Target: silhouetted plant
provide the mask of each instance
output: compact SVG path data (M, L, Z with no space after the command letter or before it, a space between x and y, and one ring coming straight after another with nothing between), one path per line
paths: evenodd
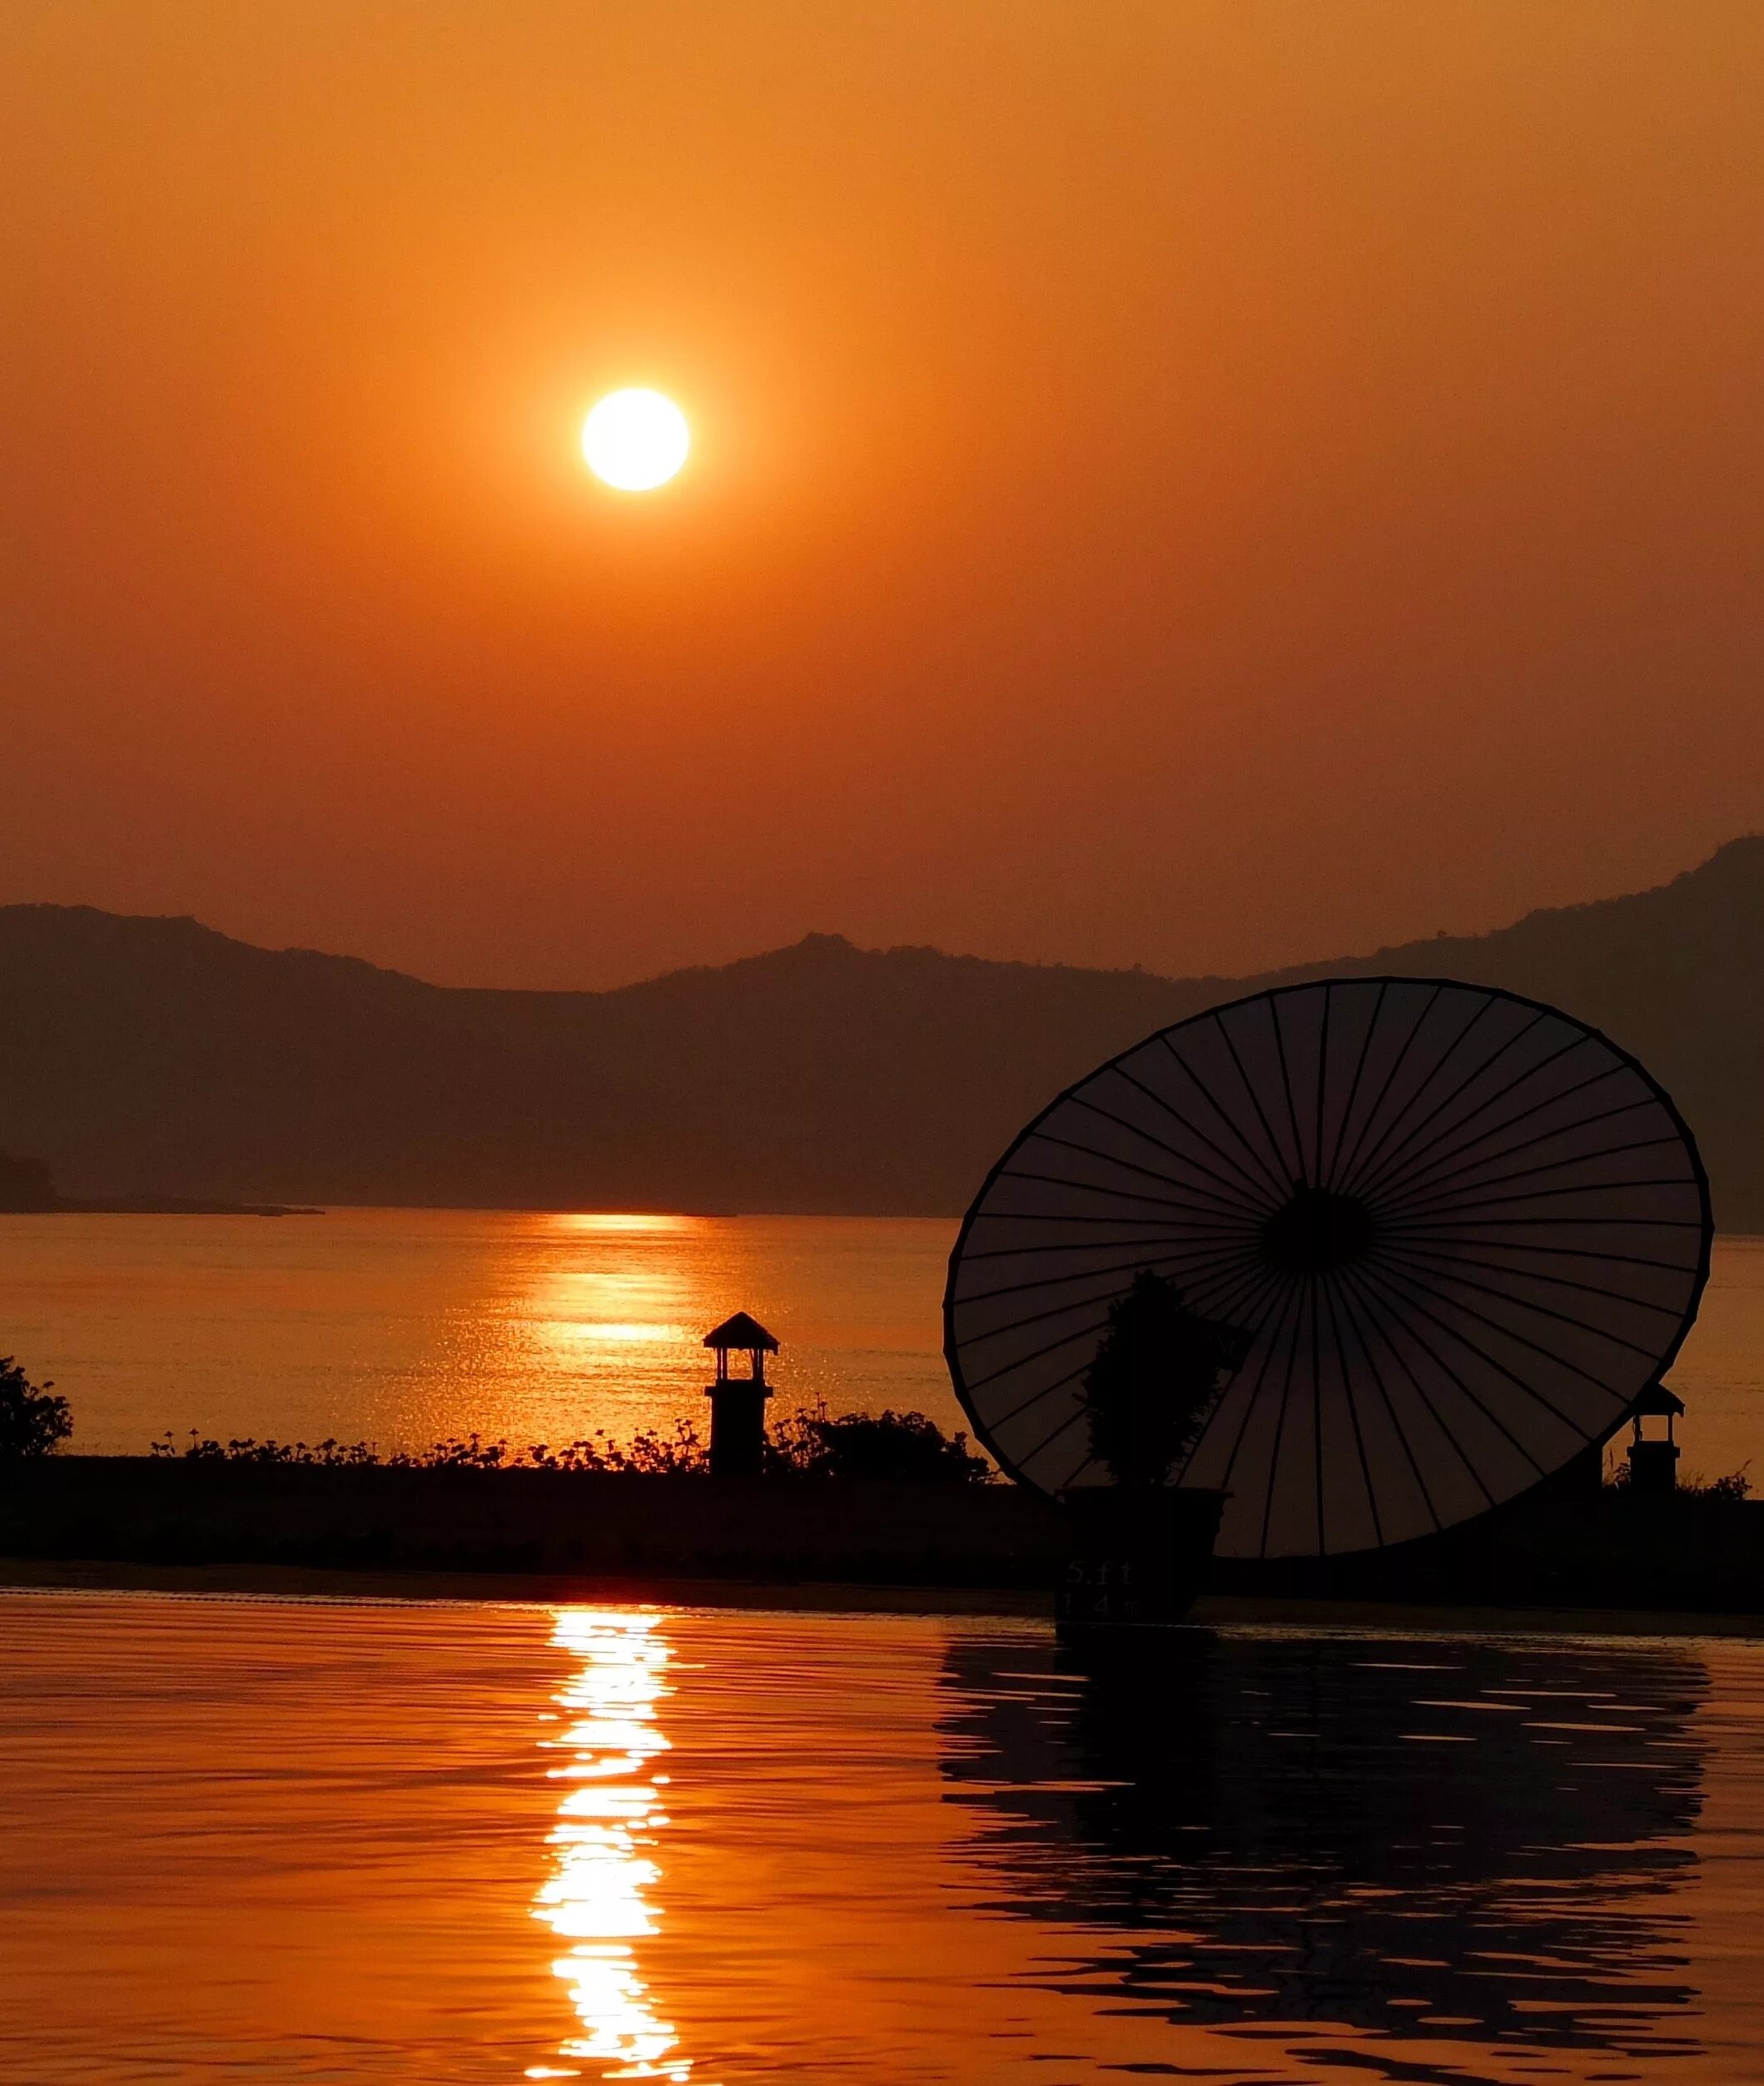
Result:
M551 1469L603 1471L651 1475L702 1474L708 1470L708 1448L690 1419L679 1419L671 1435L663 1435L652 1429L640 1429L625 1446L613 1441L602 1432L589 1439L578 1439L556 1450L544 1443L532 1446L524 1453L528 1466Z
M149 1444L154 1458L322 1468L363 1467L488 1470L528 1468L680 1475L708 1468L708 1452L691 1422L682 1420L671 1436L640 1429L628 1445L614 1443L603 1433L556 1448L541 1443L515 1451L505 1439L486 1440L476 1432L443 1440L424 1448L381 1453L375 1443L342 1443L330 1438L317 1444L241 1437L222 1441L193 1430L181 1445L169 1431Z
M557 1471L680 1476L708 1473L708 1448L691 1419L680 1419L669 1434L643 1428L622 1443L601 1433L558 1446L540 1443L514 1450L505 1439L487 1440L475 1432L420 1448L382 1453L375 1443L325 1440L316 1445L236 1437L223 1443L193 1429L181 1445L167 1432L150 1445L152 1457L328 1468L370 1466L398 1468ZM771 1474L818 1478L867 1478L971 1484L988 1483L994 1474L987 1460L969 1450L965 1433L948 1437L923 1413L894 1412L829 1416L824 1403L777 1423L768 1438L767 1466Z
M1737 1471L1711 1480L1697 1473L1680 1480L1669 1497L1718 1505L1739 1505L1746 1503L1753 1488L1747 1473L1749 1464ZM1627 1494L1632 1488L1632 1470L1627 1460L1619 1460L1604 1485L1607 1491Z
M187 1442L180 1447L169 1431L150 1444L149 1455L158 1458L335 1467L379 1464L382 1460L375 1444L365 1443L342 1443L330 1437L319 1444L284 1443L275 1440L233 1438L224 1443L191 1428Z
M386 1457L385 1463L393 1467L415 1467L435 1468L498 1469L512 1461L506 1440L485 1442L475 1431L465 1436L449 1438L419 1453L400 1452Z
M881 1413L828 1414L824 1402L814 1409L803 1408L773 1425L767 1443L767 1466L770 1473L807 1478L972 1485L989 1483L995 1474L989 1461L969 1449L965 1432L947 1437L935 1422L922 1413L885 1408Z
M1230 1376L1242 1363L1251 1335L1190 1311L1176 1284L1146 1269L1109 1309L1106 1329L1083 1381L1091 1455L1106 1467L1117 1486L1144 1488L1162 1485L1195 1447Z
M52 1383L33 1385L13 1358L0 1358L0 1462L36 1458L48 1455L72 1434L73 1423L67 1399L54 1393Z

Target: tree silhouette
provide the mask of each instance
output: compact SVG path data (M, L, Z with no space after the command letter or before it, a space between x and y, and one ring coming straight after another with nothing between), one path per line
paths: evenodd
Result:
M67 1399L52 1393L52 1384L34 1386L12 1358L0 1358L0 1463L46 1456L72 1433L72 1421Z
M1127 1291L1110 1307L1106 1330L1084 1380L1091 1455L1106 1466L1118 1487L1154 1487L1165 1484L1173 1468L1194 1448L1231 1373L1242 1363L1251 1335L1190 1311L1176 1284L1148 1269L1140 1269Z

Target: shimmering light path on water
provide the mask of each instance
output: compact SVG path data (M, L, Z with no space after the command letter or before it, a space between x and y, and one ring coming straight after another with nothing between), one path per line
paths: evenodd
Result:
M1038 1627L932 1619L0 1594L0 2076L41 2086L145 2086L230 2079L350 2086L577 2079L1066 2086L1120 2075L1256 2081L1733 2081L1764 2077L1764 1998L1753 1954L1764 1910L1764 1645L1711 1641L1186 1631L1130 1670L1078 1671Z
M616 1435L704 1413L703 1332L738 1308L753 1309L785 1343L776 1376L783 1408L824 1398L836 1409L911 1406L961 1426L941 1356L940 1297L955 1224L941 1220L338 1210L317 1219L0 1216L0 1315L7 1345L35 1374L52 1376L74 1403L77 1449L139 1453L162 1430L293 1439L372 1438L388 1449L466 1432L554 1443L602 1429ZM1686 1471L1719 1476L1764 1454L1764 1239L1721 1240L1702 1316L1672 1381L1692 1404L1682 1433Z

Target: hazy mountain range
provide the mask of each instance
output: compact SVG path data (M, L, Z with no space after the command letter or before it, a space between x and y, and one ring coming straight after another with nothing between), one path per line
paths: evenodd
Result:
M47 1160L64 1194L325 1202L794 1212L959 1213L1006 1141L1060 1087L1158 1026L1271 983L1334 972L1441 975L1500 985L1564 1006L1637 1053L1671 1090L1701 1139L1725 1229L1764 1229L1764 837L1738 840L1666 887L1632 896L1538 912L1488 936L1437 939L1251 979L1189 979L988 961L914 948L870 952L822 934L769 954L601 993L440 988L355 959L249 946L183 918L132 917L50 905L0 907L0 1149Z

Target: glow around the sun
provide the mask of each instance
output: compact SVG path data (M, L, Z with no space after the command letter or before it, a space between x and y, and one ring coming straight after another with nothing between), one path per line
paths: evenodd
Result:
M652 490L675 478L687 459L691 436L684 415L671 400L651 389L634 388L618 390L601 399L589 413L582 430L582 449L588 466L601 481L619 490L634 492Z

